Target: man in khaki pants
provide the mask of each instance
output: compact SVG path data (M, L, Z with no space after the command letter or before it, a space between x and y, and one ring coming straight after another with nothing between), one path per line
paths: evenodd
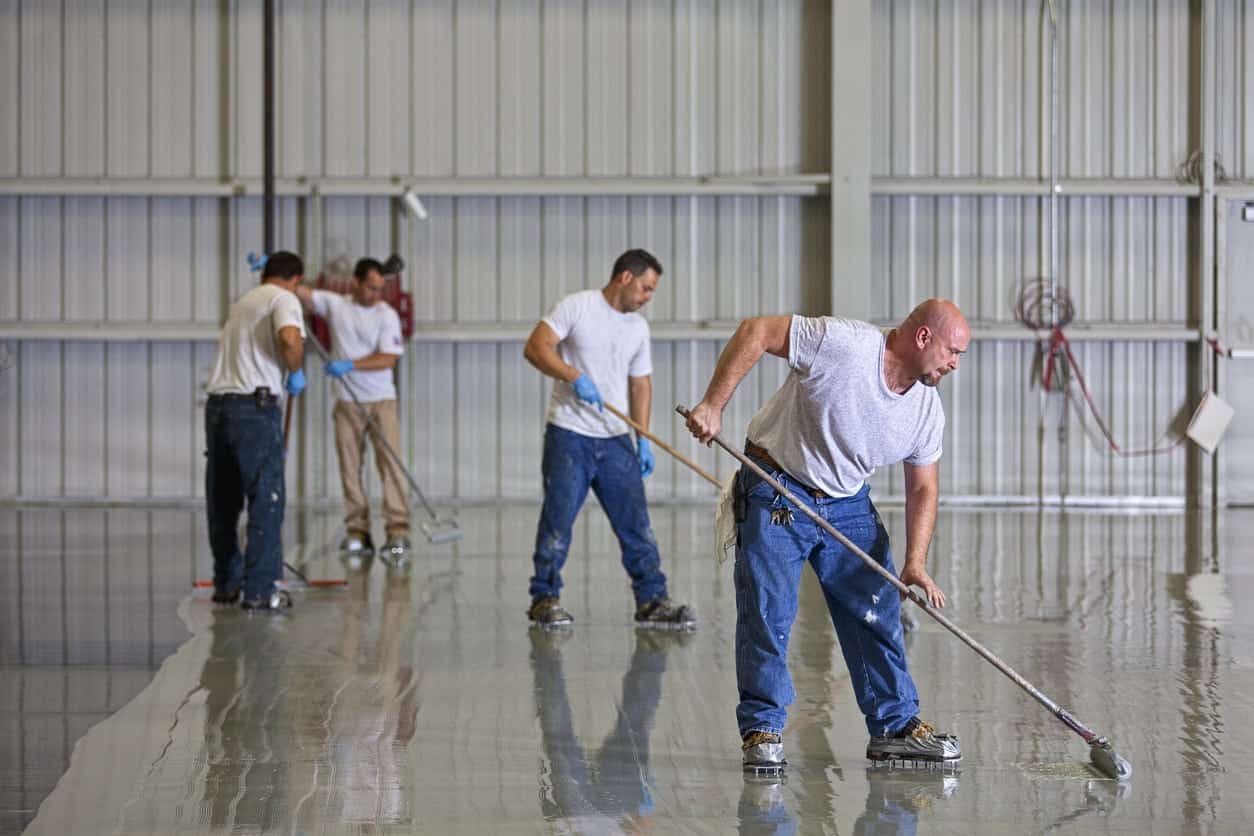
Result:
M362 568L373 555L368 502L362 484L362 457L369 428L360 410L344 387L348 386L382 432L385 440L393 449L399 449L399 419L393 370L404 350L400 320L395 310L381 300L384 288L383 267L376 259L364 258L356 263L349 295L302 288L299 294L305 306L328 321L332 337L331 360L326 366L327 373L336 378L337 401L333 412L338 456L346 506L345 525L347 534L340 547L350 568ZM403 563L409 550L409 514L402 470L377 440L372 439L384 493L383 507L387 538L380 555L390 567Z

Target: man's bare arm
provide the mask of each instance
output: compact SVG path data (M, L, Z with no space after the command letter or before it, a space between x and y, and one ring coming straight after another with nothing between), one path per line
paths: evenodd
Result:
M932 579L926 569L926 560L936 522L939 492L939 462L916 467L905 463L906 513L906 524L907 528L905 561L900 577L903 583L921 587L932 606L942 607L946 604L943 592Z
M299 328L295 326L290 325L280 328L278 333L280 354L283 361L289 371L295 371L303 367L304 353L303 337Z
M573 382L578 378L581 372L563 361L556 348L560 341L557 335L546 322L540 321L534 328L524 348L524 358L545 375L567 382Z
M650 424L652 393L651 375L642 377L629 377L629 413L632 419L647 430Z
M721 430L721 418L723 410L736 388L764 353L787 358L791 316L748 318L741 323L721 354L702 401L692 409L686 426L699 441L708 445Z

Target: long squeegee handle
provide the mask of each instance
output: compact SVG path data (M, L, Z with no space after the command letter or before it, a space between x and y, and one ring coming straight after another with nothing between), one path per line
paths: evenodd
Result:
M604 403L605 408L614 415L625 422L640 435L650 440L683 464L710 483L717 489L721 489L721 485L717 479L663 440L649 431L629 416L616 408L612 404Z
M384 449L404 475L432 520L439 520L438 515L423 493L416 480L396 452L386 440L381 429L359 399L357 394L346 379L339 379L339 383L350 396L366 424L374 434L374 438ZM312 343L323 362L328 363L331 359L319 341L316 337L308 341Z
M845 547L943 626L1018 685L1088 743L1096 742L1101 737L1088 728L970 635L929 604L925 598L908 587L851 541L808 505L798 498L746 455L729 445L717 434L712 440L753 472ZM682 405L677 405L675 411L687 420L690 411Z

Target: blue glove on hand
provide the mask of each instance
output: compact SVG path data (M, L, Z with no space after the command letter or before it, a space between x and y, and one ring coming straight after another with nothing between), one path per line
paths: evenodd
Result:
M638 455L640 462L640 469L642 478L648 478L655 471L655 460L652 452L650 443L647 438L642 437L638 439Z
M265 255L260 255L251 251L246 254L246 260L251 272L259 272L263 269L268 257Z
M354 368L353 360L343 359L328 362L325 365L325 372L333 378L340 378L346 374Z
M572 385L577 396L583 401L589 404L597 406L598 410L602 412L604 411L602 398L596 385L586 374L581 374L573 383Z
M296 396L300 394L306 387L306 380L303 369L298 369L288 374L285 388L289 395Z

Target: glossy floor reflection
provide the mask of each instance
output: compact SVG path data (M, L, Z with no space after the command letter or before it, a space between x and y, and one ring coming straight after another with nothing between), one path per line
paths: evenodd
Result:
M747 781L740 772L734 720L733 604L730 565L718 570L709 552L709 508L659 508L653 517L675 598L695 603L703 624L694 634L637 632L632 626L629 588L600 515L586 512L577 533L563 600L577 620L569 634L530 631L523 616L535 508L463 509L466 540L455 547L424 547L410 578L388 578L379 563L341 588L303 591L290 615L269 618L213 607L204 596L169 596L206 569L200 545L166 546L167 535L199 525L191 512L0 511L19 550L0 554L8 586L2 637L5 828L20 828L43 799L30 833L635 833L916 833L1244 832L1254 812L1246 777L1254 747L1254 611L1241 605L1254 589L1246 544L1254 533L1254 514L1231 512L1213 520L1182 516L949 512L942 517L932 564L949 592L953 617L1082 720L1113 737L1137 772L1122 788L1093 774L1082 743L993 669L930 621L909 638L908 650L927 716L961 735L966 757L958 773L870 768L863 756L865 737L821 595L807 578L790 652L798 697L785 734L791 765L784 781ZM338 534L331 515L293 514L289 557L316 576L344 576L338 562L321 548ZM141 679L87 716L75 710L100 691L64 679L80 659L98 676L130 671ZM71 544L96 522L106 527L107 560ZM46 800L38 790L72 748L72 764ZM139 662L171 652L154 676ZM902 542L900 513L887 513L896 542Z

